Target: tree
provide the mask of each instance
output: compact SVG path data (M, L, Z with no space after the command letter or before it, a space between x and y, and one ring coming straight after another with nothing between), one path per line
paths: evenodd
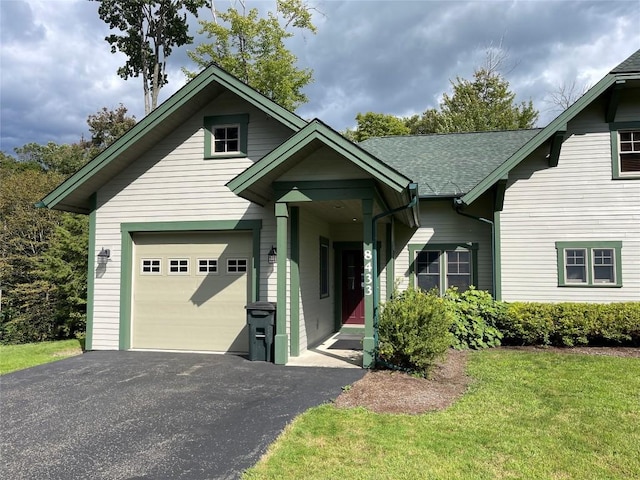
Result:
M192 43L193 37L188 35L187 15L185 10L197 17L199 8L206 4L208 0L95 0L100 2L98 13L101 19L112 29L119 29L123 34L112 34L104 38L111 46L111 52L115 54L118 49L128 57L124 66L120 67L117 72L124 80L142 75L145 107L145 115L156 108L160 89L168 83L166 72L166 62L174 47Z
M406 135L410 134L410 129L401 119L392 115L380 113L368 112L365 114L358 113L356 116L357 126L354 131L347 130L344 135L356 142L360 142L368 138L373 137L400 135Z
M474 71L473 81L456 77L456 81L452 83L453 93L450 97L446 92L440 105L440 110L430 109L424 112L422 116L414 116L404 120L411 129L411 133L440 133L503 130L525 129L533 127L538 117L538 111L534 109L532 101L515 104L515 94L509 90L509 84L496 69L485 66Z
M548 103L550 103L562 111L566 110L568 108L585 93L589 90L589 86L585 84L578 85L574 79L571 83L563 83L550 93Z
M135 116L127 116L128 109L121 103L115 110L110 110L104 107L95 114L88 116L87 123L91 134L90 147L92 151L90 156L92 157L101 152L136 124Z
M302 89L312 81L312 70L296 68L297 57L286 48L284 41L294 35L289 28L315 33L316 29L311 20L311 9L301 0L276 0L276 13L268 12L267 17L260 17L258 10L254 8L247 10L245 0L240 0L240 10L232 6L224 12L212 8L214 21L200 21L202 28L199 33L205 34L213 43L204 43L197 46L194 51L188 52L189 57L200 67L204 67L213 62L285 108L292 110L307 101L307 97L302 93ZM193 77L196 73L185 70L186 76Z

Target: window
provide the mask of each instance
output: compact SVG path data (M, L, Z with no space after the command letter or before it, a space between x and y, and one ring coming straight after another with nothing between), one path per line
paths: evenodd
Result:
M612 172L614 179L626 179L633 178L640 179L640 122L619 122L610 124L611 136Z
M225 115L205 117L204 121L205 137L205 158L222 158L247 157L247 140L249 116L246 113L241 115Z
M204 275L213 273L217 273L218 269L218 263L216 259L198 259L198 274L202 274Z
M558 262L558 286L567 286L617 287L622 286L621 271L621 251L622 243L615 241L605 242L556 242Z
M247 272L247 259L227 259L227 273L243 273Z
M465 291L472 285L477 285L477 256L475 252L478 248L477 244L428 244L424 245L409 245L410 254L413 260L412 269L412 284L426 291L435 289L442 293L451 287L456 287L461 291Z
M168 261L169 267L168 271L169 275L184 274L189 274L189 259L169 259Z
M635 131L623 131L619 132L619 150L620 174L623 175L627 173L640 173L640 130Z
M141 274L161 274L161 259L152 259L143 258L141 261Z
M324 298L329 297L329 240L323 237L320 237L319 252L319 269L320 275L319 290L320 298Z

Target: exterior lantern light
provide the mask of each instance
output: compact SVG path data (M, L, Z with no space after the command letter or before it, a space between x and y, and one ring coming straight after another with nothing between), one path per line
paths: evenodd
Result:
M102 248L100 252L97 254L98 264L101 265L106 265L110 256L110 249L108 249Z
M273 246L272 246L268 254L268 263L271 264L275 264L277 259L277 251L275 247Z

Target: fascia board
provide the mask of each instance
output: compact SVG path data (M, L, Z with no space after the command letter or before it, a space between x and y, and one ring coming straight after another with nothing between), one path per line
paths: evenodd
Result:
M71 176L41 200L45 207L52 208L59 204L63 198L67 196L90 178L100 171L150 131L181 107L213 81L221 85L276 119L293 130L297 130L306 125L306 121L270 100L218 67L210 66L133 127L104 151Z
M460 198L464 204L469 205L484 193L497 181L504 176L545 142L557 131L566 128L566 124L578 114L587 106L616 82L619 76L609 74L600 81L571 106L557 117L542 130L530 140L505 162L498 167L477 185Z

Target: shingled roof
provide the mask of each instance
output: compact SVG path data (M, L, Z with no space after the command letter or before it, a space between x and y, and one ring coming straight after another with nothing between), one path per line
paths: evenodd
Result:
M511 156L542 129L461 133L369 138L358 145L364 149L419 184L421 197L456 197L469 191Z
M640 72L640 49L633 54L621 63L611 71L612 74L617 73L633 73Z

